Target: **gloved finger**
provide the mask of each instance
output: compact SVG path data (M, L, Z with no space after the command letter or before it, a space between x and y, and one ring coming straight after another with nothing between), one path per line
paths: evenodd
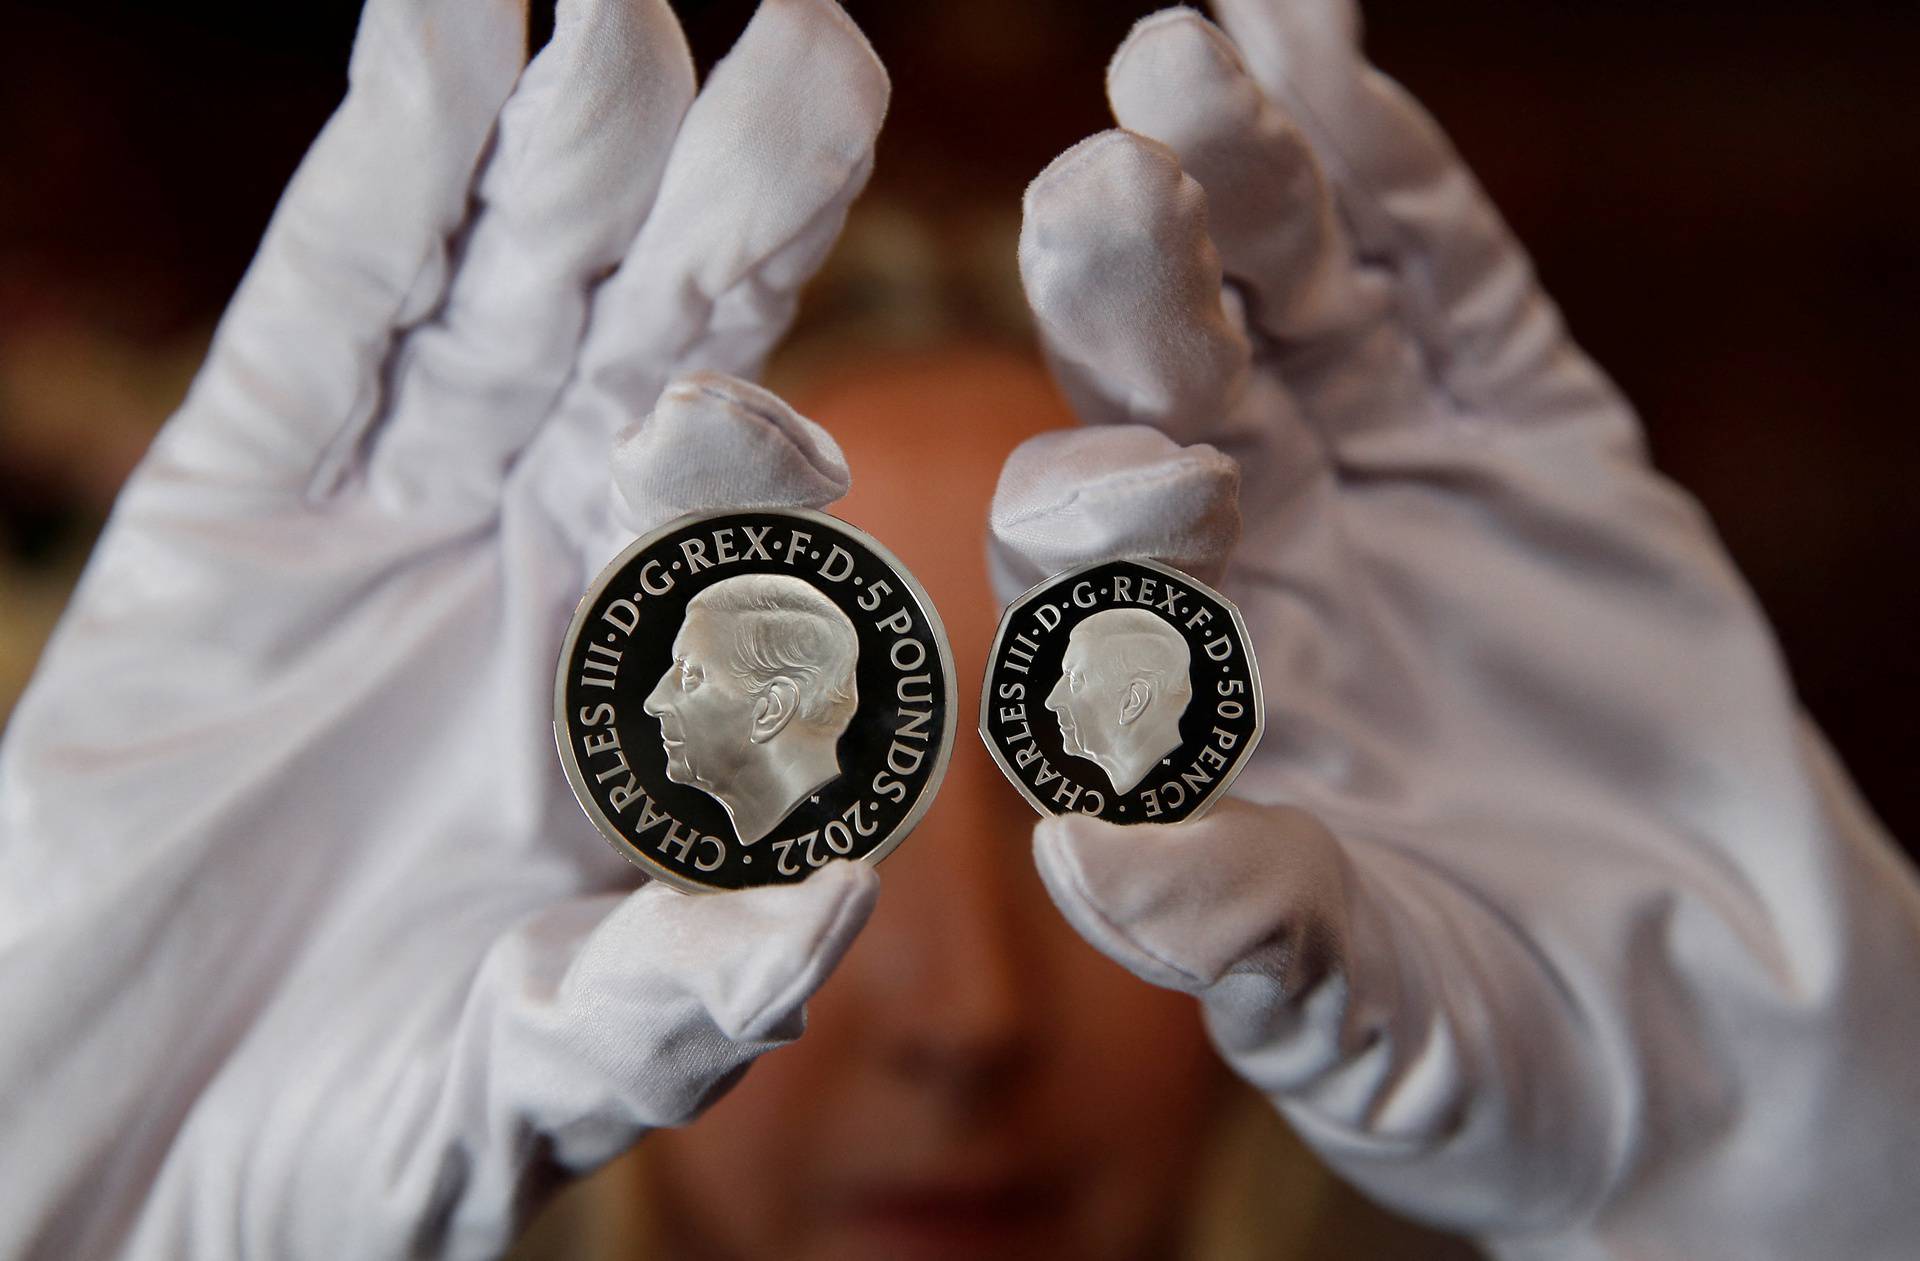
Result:
M562 403L564 423L587 426L602 440L649 407L668 376L701 368L752 376L791 318L798 288L819 267L871 169L873 147L890 93L886 73L855 26L832 0L765 0L690 109L675 143L654 209L615 275L597 292L574 383Z
M1137 22L1108 66L1107 93L1115 119L1123 127L1167 145L1207 194L1208 232L1220 252L1227 276L1250 293L1248 322L1270 337L1300 342L1346 326L1356 319L1352 249L1334 211L1331 193L1304 137L1248 76L1227 37L1192 9L1172 8Z
M647 416L622 430L614 441L612 461L619 524L635 536L684 513L717 509L792 508L823 509L847 493L851 478L843 455L832 435L762 387L716 373L696 373L670 383Z
M1094 135L1060 155L1028 186L1018 253L1022 280L1056 376L1081 417L1091 423L1146 423L1160 428L1182 443L1209 441L1231 451L1236 437L1225 424L1246 385L1249 346L1222 303L1220 259L1208 235L1205 196L1168 149L1152 141L1118 130Z
M1063 916L1095 947L1150 983L1197 994L1217 984L1232 970L1264 961L1274 987L1293 993L1326 967L1345 930L1346 865L1334 837L1310 814L1285 807L1259 806L1229 797L1200 819L1172 825L1113 825L1075 813L1043 819L1035 827L1033 846L1038 872Z
M371 472L377 488L398 498L457 495L482 506L492 503L511 458L549 413L578 353L592 288L620 262L652 204L676 133L694 92L694 71L684 36L666 0L560 0L551 39L529 65L500 116L497 138L476 190L477 205L442 312L407 339Z
M619 1153L652 1128L687 1123L720 1095L759 1055L801 1034L804 1005L835 967L870 915L880 884L871 866L836 860L801 883L713 895L684 895L653 882L623 898L586 899L558 905L494 943L467 994L438 1098L419 1101L461 1132L437 1133L405 1170L420 1179L416 1202L442 1209L452 1231L481 1237L511 1229L511 1222L485 1220L522 1203L530 1134L560 1168L583 1173ZM439 1203L449 1192L437 1158L450 1145L465 1156L456 1204ZM362 1133L420 1133L389 1120Z
M1351 0L1214 0L1214 7L1258 80L1309 136L1332 178L1361 253L1384 261L1396 278L1397 300L1420 337L1429 373L1458 401L1540 418L1612 400L1611 388L1570 342L1557 311L1538 285L1530 261L1433 119L1401 88L1365 62L1358 44L1359 18Z
M465 219L474 170L526 55L524 0L369 0L354 44L348 94L295 173L220 327L179 418L161 438L161 456L222 479L271 482L294 489L331 487L342 463L352 458L367 420L384 404L383 374L397 330L421 318L442 299L448 272L448 243Z
M1334 209L1332 194L1305 137L1271 102L1246 72L1227 37L1194 11L1182 8L1163 11L1139 22L1109 65L1107 94L1120 125L1169 145L1183 169L1206 190L1209 233L1220 251L1227 279L1242 293L1261 359L1280 372L1306 417L1330 444L1386 418L1426 418L1430 409L1417 405L1426 389L1419 351L1397 324L1385 276L1361 266Z
M1008 599L1046 578L1077 566L1121 556L1157 559L1209 583L1217 583L1240 533L1239 465L1209 445L1181 447L1156 429L1138 424L1043 433L1025 441L1011 453L1001 471L990 512L990 564L996 587Z

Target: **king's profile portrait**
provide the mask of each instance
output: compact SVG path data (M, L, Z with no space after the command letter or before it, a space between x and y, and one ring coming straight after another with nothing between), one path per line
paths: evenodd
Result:
M779 574L751 574L724 579L691 599L672 648L673 658L644 702L644 711L659 722L670 780L699 789L723 805L739 840L749 845L762 838L804 799L840 775L837 745L857 709L858 636L851 620L835 603L803 580Z
M1066 752L1099 764L1116 792L1130 792L1159 760L1181 744L1180 721L1191 699L1190 650L1179 630L1152 613L1137 609L1110 609L1088 616L1071 631L1059 679L1044 702L1057 719Z

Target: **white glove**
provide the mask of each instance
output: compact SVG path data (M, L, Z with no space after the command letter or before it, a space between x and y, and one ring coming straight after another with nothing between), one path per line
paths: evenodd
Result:
M862 924L877 888L871 869L839 863L798 886L699 898L645 886L588 824L562 779L549 725L559 638L588 579L624 537L691 506L825 505L847 486L836 444L764 392L716 375L661 389L686 369L753 372L865 180L888 89L882 67L832 0L769 0L696 100L685 41L664 0L562 0L552 41L524 70L524 12L509 0L370 0L353 56L351 90L294 179L188 397L129 486L8 733L0 782L0 1255L325 1258L495 1255L556 1174L590 1169L655 1127L691 1118L764 1050L799 1034L803 1005ZM659 399L652 423L624 436L616 462L633 514L620 536L607 477L614 432Z
M1189 825L1116 827L1069 815L1036 828L1036 860L1056 902L1087 939L1148 980L1200 994L1215 1043L1337 1169L1392 1207L1478 1237L1501 1257L1888 1257L1911 1254L1920 1226L1908 1157L1919 1127L1920 890L1797 707L1768 630L1697 507L1647 467L1632 411L1570 341L1520 250L1428 118L1357 54L1353 14L1334 1L1220 0L1234 43L1187 9L1142 21L1111 64L1108 95L1120 125L1060 157L1029 190L1020 260L1029 295L1062 382L1087 421L1161 429L1112 428L1041 439L1008 462L993 515L1005 594L1064 566L1117 555L1155 555L1201 573L1224 560L1235 533L1221 451L1239 463L1245 530L1224 581L1253 631L1268 700L1267 732L1230 802Z

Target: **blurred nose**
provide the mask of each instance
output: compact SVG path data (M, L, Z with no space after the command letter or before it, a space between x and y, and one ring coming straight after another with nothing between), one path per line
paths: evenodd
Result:
M882 869L883 893L854 959L868 1031L891 1072L969 1100L999 1088L1022 1072L1041 1034L1036 997L1045 972L1032 939L1036 882L1028 853L1032 816L1012 794L980 791L1004 786L983 753L957 755L947 784L925 822Z

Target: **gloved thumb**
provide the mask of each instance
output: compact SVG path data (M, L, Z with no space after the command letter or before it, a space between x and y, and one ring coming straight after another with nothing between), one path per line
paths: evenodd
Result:
M655 882L619 900L589 899L559 908L497 943L475 982L456 1051L455 1073L483 1071L488 1114L515 1128L530 1128L544 1137L561 1166L582 1171L618 1153L649 1129L689 1122L760 1054L801 1034L804 1004L829 975L868 918L877 896L878 878L870 865L835 860L801 883L690 897Z
M1152 984L1201 995L1231 974L1253 972L1267 977L1279 991L1275 999L1298 993L1338 962L1344 936L1347 871L1338 843L1319 821L1299 809L1226 799L1201 819L1166 825L1114 825L1075 813L1043 819L1033 833L1036 864L1049 893L1067 920L1096 948Z
M333 1090L325 1080L303 1081L277 1104L299 1118L299 1152L331 1151L335 1158L287 1160L285 1150L261 1161L262 1174L320 1178L309 1191L284 1197L295 1206L366 1205L358 1231L370 1240L411 1229L410 1256L498 1256L557 1171L585 1174L659 1126L685 1123L731 1085L757 1056L801 1033L804 1004L840 960L872 909L879 879L867 865L833 861L800 883L693 897L654 882L629 894L576 898L548 905L492 940L471 979L458 993L459 1012L449 1037L434 1037L430 1056L414 1040L392 1038L392 1024L439 1020L439 1000L401 967L371 982L395 1002L384 1021L332 1028L341 1071L380 1089ZM382 1248L355 1246L342 1255L364 1255Z
M1003 467L990 512L990 569L1001 599L1009 599L1047 577L1084 564L1118 558L1146 558L1160 561L1215 585L1240 534L1238 464L1208 444L1182 447L1156 428L1143 425L1114 425L1042 433L1016 447Z

